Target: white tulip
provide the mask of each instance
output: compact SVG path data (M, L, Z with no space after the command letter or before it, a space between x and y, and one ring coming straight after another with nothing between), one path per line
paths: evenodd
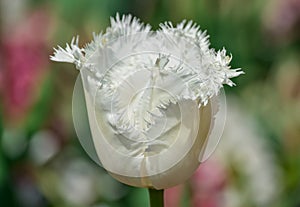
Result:
M155 32L151 31L151 26L143 24L137 19L129 15L121 18L117 15L116 19L111 19L111 27L107 28L106 32L94 36L94 40L83 48L78 47L78 38L72 40L71 44L64 49L59 47L51 58L55 61L74 63L79 70L82 79L90 129L93 138L89 141L94 147L95 153L101 164L113 177L122 182L134 186L161 189L168 188L181 183L188 178L200 164L209 138L212 133L218 108L217 97L224 84L234 85L230 79L244 73L238 69L230 69L229 65L231 57L226 56L226 49L217 52L209 47L208 37L195 23L183 21L174 28L170 22L160 25L161 29Z

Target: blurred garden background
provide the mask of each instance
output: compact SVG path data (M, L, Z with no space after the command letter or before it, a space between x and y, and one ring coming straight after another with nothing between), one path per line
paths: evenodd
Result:
M113 179L87 156L77 139L72 120L72 92L78 73L71 64L58 64L49 61L49 57L53 52L53 47L69 42L74 35L79 35L81 43L90 41L93 33L102 31L109 25L109 16L115 16L116 12L123 14L131 13L157 29L159 23L169 20L176 23L184 19L191 19L200 24L201 28L208 31L212 47L219 49L225 48L233 55L232 68L242 68L246 74L233 81L239 86L226 91L228 110L227 121L222 139L217 149L211 158L203 164L185 184L166 190L166 207L300 207L300 0L114 0L0 0L0 207L141 207L148 206L148 195L146 189L133 188L119 183Z

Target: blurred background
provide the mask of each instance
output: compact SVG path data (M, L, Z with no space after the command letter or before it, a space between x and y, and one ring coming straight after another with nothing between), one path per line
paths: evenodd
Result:
M300 0L136 0L0 0L0 201L0 207L138 207L148 206L148 195L145 189L133 188L119 183L112 178L89 158L81 147L75 133L72 120L72 92L78 73L71 64L58 64L49 61L49 55L53 52L52 48L70 41L73 36L79 34L81 44L90 41L93 33L105 30L109 23L109 18L117 13L124 14L132 13L156 29L159 23L168 20L175 23L185 19L191 19L200 24L202 29L209 32L212 47L219 49L225 48L233 55L232 68L242 67L246 74L234 80L238 86L226 90L228 109L227 122L222 140L212 157L202 165L186 183L167 190L165 194L167 207L299 207L300 201Z

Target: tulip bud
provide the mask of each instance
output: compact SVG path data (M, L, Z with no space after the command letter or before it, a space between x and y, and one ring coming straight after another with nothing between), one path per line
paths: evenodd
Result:
M226 49L216 52L209 48L208 37L191 21L187 23L184 21L175 27L170 23L160 24L161 29L152 33L150 26L142 24L138 19L127 16L120 18L118 14L116 19L111 19L111 25L104 34L94 35L94 40L82 49L78 47L78 38L72 40L71 46L67 44L66 49L59 48L51 58L55 61L70 62L75 64L80 73L86 103L87 115L91 136L83 135L79 131L79 137L88 153L116 179L122 182L133 186L160 189L168 188L181 183L188 179L197 168L205 155L210 136L217 136L214 132L217 114L221 111L218 96L224 84L234 85L230 79L244 73L238 69L231 70L229 65L231 57L226 56ZM80 127L77 117L75 127ZM78 94L76 87L74 95Z

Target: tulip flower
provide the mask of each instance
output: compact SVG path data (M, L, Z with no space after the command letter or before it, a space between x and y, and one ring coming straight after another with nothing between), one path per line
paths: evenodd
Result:
M154 32L149 25L144 24L130 15L120 17L117 13L116 19L111 18L111 26L107 28L105 32L94 36L94 40L81 49L78 44L78 37L73 39L71 44L67 44L65 49L59 46L51 57L53 61L73 63L80 72L86 104L89 125L92 138L87 142L94 147L96 159L114 178L129 185L149 188L152 195L150 199L154 206L156 190L160 190L180 184L190 177L200 164L204 154L210 136L214 128L216 115L219 111L218 96L224 84L232 86L235 84L229 79L244 73L239 69L230 69L229 65L231 57L227 56L225 48L219 51L210 48L207 33L201 31L199 26L191 21L184 21L176 26L169 22L160 25L160 29ZM162 201L162 195L158 193L157 200Z

